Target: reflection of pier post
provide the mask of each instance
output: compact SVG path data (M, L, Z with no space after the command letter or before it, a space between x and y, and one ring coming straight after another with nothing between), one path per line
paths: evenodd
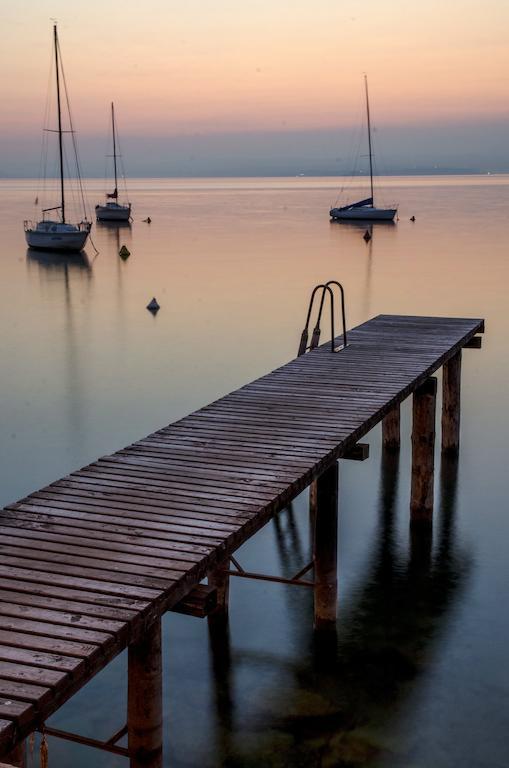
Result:
M233 703L231 687L231 654L228 612L229 586L229 577L225 572L230 565L227 557L223 562L219 563L216 570L208 574L208 583L217 589L217 609L207 617L209 633L209 642L211 658L212 682L217 720L217 763L223 765L230 753L230 740L233 724Z
M454 542L454 529L457 494L458 472L458 462L455 456L448 457L444 455L441 462L440 473L439 504L439 513L438 548L436 559L436 564L438 568L445 564L449 563Z
M302 562L304 554L297 524L295 518L295 514L292 501L284 509L273 517L273 521L275 532L276 544L282 566L286 570L298 568Z
M411 495L410 508L412 525L419 524L431 525L433 513L434 467L436 394L437 384L436 378L430 377L419 387L415 391L413 397L412 457L411 484Z
M312 497L315 507L312 515L315 519L314 550L314 579L315 583L314 592L314 623L316 629L327 629L335 626L337 615L337 545L338 523L338 462L336 461L316 479L316 491Z
M161 640L161 622L160 617L147 629L139 640L129 645L128 652L128 745L130 753L130 768L162 768L162 663Z

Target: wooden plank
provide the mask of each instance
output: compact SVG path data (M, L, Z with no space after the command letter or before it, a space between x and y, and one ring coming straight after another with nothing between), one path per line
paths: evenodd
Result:
M79 669L83 664L83 659L79 660L77 658L65 656L60 652L53 653L49 652L42 652L38 649L26 648L15 646L0 645L0 669L5 661L21 663L45 669L61 671L68 673L72 673ZM83 658L92 657L92 653L96 654L97 648L83 653Z
M59 684L65 682L66 674L59 671L26 665L20 663L2 662L1 673L3 679L14 681L25 682L45 687L49 687L53 688Z
M35 713L32 705L25 702L20 702L13 699L7 699L0 696L0 718L15 720L21 726L33 719Z

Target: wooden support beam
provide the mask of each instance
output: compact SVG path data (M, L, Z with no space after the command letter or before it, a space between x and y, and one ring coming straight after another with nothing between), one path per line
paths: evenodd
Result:
M460 349L450 360L443 365L443 388L442 411L442 454L454 455L458 453L460 440L460 414L461 392L461 368L462 354Z
M336 461L317 478L316 483L315 505L314 564L314 627L318 630L335 628L337 616L337 547L338 525L338 462Z
M369 444L365 443L357 443L351 448L342 455L340 459L346 460L363 461L369 458Z
M413 397L412 459L410 512L412 524L422 522L431 523L433 511L434 466L435 422L437 379L431 376L415 391Z
M162 752L162 662L161 639L161 622L160 617L147 629L140 640L129 645L128 652L128 746L130 754L130 768L162 768L163 763Z
M199 618L205 618L217 608L217 589L211 586L200 584L193 589L180 601L172 607L171 611Z
M386 415L382 420L382 442L384 450L395 451L400 449L400 405L396 404Z
M463 348L477 349L481 349L482 345L482 337L480 336L473 336L468 342L463 345Z

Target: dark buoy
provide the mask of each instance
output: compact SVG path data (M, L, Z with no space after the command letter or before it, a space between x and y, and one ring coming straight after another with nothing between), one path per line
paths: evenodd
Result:
M363 238L367 244L372 238L372 236L368 229L366 230L363 236Z
M415 216L412 215L410 218L411 223L412 222L415 222L416 218L415 220Z
M159 311L160 307L160 306L155 297L153 297L151 301L149 303L146 308L153 314L155 314Z
M151 219L152 218L148 217L142 221L145 223L151 224L149 223L151 223Z
M119 251L119 256L124 260L125 260L130 256L130 252L126 246L124 245L123 244Z

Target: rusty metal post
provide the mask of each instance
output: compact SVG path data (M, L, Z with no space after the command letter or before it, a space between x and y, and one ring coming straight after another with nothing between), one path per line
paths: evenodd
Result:
M128 746L130 754L130 768L162 768L162 662L161 639L161 622L160 617L147 629L141 639L129 645L128 650Z
M444 364L443 369L443 391L442 414L442 453L452 455L457 454L459 450L460 434L460 413L461 391L461 369L462 353L460 349L451 359Z
M338 526L338 462L336 461L316 479L316 491L312 493L316 508L315 517L314 550L314 623L315 629L329 629L335 627L337 616L337 548Z
M399 404L390 410L382 420L382 442L384 450L393 451L399 450L400 446L400 406Z
M415 391L413 397L412 457L411 488L411 499L410 503L411 523L431 523L433 514L434 467L435 424L437 379L431 376Z

